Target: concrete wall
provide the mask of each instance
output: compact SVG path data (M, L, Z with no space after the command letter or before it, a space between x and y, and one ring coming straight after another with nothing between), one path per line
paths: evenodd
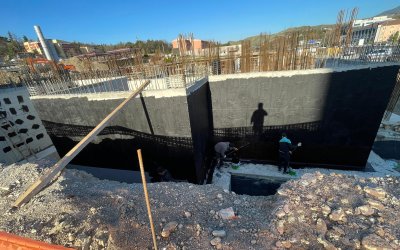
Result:
M25 159L24 156L27 158L39 152L52 146L53 144L44 127L40 118L30 100L28 92L26 88L0 88L0 163L11 164ZM5 120L1 118L5 116ZM9 124L13 125L10 128Z
M297 150L293 156L293 161L307 165L324 165L329 167L358 168L364 167L381 120L394 86L399 66L371 67L364 67L349 69L327 69L213 76L208 79L210 83L200 82L187 89L181 88L164 90L144 91L143 96L131 101L123 112L102 133L99 142L90 144L83 152L78 155L76 164L86 165L94 162L96 166L137 169L136 148L142 148L145 154L145 162L160 161L176 176L189 179L194 182L200 182L204 176L206 156L212 153L212 144L218 141L227 140L235 142L240 146L248 142L252 143L241 151L243 158L271 161L276 161L278 154L278 143L281 132L286 131L294 143L301 141L304 146ZM62 148L61 155L71 148L120 103L129 93L103 93L98 94L33 97L32 100L58 149ZM114 135L121 135L120 139Z
M110 125L120 126L137 131L152 134L170 136L177 136L190 137L191 133L188 112L186 93L186 89L175 89L177 90L154 91L145 91L142 98L138 97L131 101L124 110ZM42 96L32 97L32 101L43 120L55 123L88 126L95 126L100 122L129 95L128 91L123 93L108 93L81 95L66 95Z
M212 121L211 98L209 86L208 82L196 85L188 89L188 96L187 94L191 130L194 149L194 158L196 171L196 175L199 183L204 179L208 161L206 160L210 149L212 145L210 145L212 134Z
M76 164L103 167L135 170L139 169L135 150L139 148L143 151L146 171L152 172L160 165L168 169L176 179L187 179L193 182L198 182L194 161L194 152L188 106L188 101L185 88L159 91L144 91L142 97L135 98L101 134L95 142L88 145L76 158L72 163ZM60 154L64 155L82 138L127 97L129 93L102 94L74 95L66 95L39 97L33 97L32 101L43 119L46 127Z
M390 96L395 84L396 76L399 70L399 66L385 66L387 67L361 68L336 70L326 69L248 74L217 76L209 77L211 91L213 120L215 140L231 140L239 143L252 142L251 146L243 150L243 157L274 161L277 160L279 134L285 130L294 142L302 141L304 146L295 153L293 157L294 161L311 164L339 165L345 167L364 167ZM252 124L252 118L257 122Z
M398 115L400 115L400 99L397 103L393 112Z

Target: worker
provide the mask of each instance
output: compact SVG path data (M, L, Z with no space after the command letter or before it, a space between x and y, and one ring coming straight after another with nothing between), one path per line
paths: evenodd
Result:
M223 164L223 159L226 158L226 154L238 150L232 143L228 142L218 142L214 147L215 150L218 167L221 167Z
M158 181L161 182L174 182L175 180L172 176L168 170L160 166L157 169Z
M150 163L151 169L149 172L150 176L152 177L151 181L154 182L175 182L176 180L174 179L169 171L158 163L154 161L153 160L151 165Z
M283 173L286 174L288 173L288 169L290 160L290 157L292 153L296 148L301 146L301 142L298 143L296 147L296 145L292 145L291 141L287 137L286 133L282 133L282 137L279 142L279 171L281 171L283 167Z

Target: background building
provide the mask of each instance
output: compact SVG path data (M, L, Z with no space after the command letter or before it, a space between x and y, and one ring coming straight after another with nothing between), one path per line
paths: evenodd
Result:
M31 53L36 53L40 55L43 55L43 51L40 42L34 41L30 42L24 42L23 44L26 51L26 52Z
M378 43L387 43L390 39L396 32L400 31L400 20L395 20L386 16L381 16L365 19L359 20L355 20L353 24L352 37L351 45L360 45Z
M208 41L197 39L193 39L177 38L172 41L172 44L173 50L177 51L181 55L192 55L194 52L194 55L201 55L202 51L209 46L210 42Z
M227 56L231 54L231 55L233 54L235 56L241 56L241 48L242 48L241 44L239 44L235 45L221 46L219 49L219 55L222 56Z
M60 40L54 39L52 39L52 43L56 49L57 53L58 53L59 57L63 58L67 58L75 56L81 54L81 52L79 46L73 43L68 42Z
M395 20L392 18L390 18L386 16L376 16L378 17L374 17L365 19L358 19L354 20L353 25L353 27L361 27L371 25L377 23L381 23L386 21Z
M390 21L386 22L379 26L377 32L375 40L376 43L388 42L397 32L400 32L400 20L392 20L394 21Z

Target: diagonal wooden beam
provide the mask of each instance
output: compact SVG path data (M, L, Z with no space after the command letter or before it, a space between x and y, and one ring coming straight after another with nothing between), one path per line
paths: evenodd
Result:
M87 135L73 148L52 167L43 175L28 188L23 194L18 197L13 206L14 207L18 207L22 204L28 201L35 195L38 193L54 179L65 167L85 146L95 139L96 135L98 135L112 120L129 101L135 97L144 90L144 88L151 82L149 79L130 95L104 119Z

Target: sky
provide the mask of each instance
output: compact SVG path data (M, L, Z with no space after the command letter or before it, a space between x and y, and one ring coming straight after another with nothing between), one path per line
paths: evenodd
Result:
M153 39L171 41L180 34L193 33L195 38L224 42L238 40L261 33L275 33L290 27L306 25L331 24L335 23L338 11L342 9L350 11L354 6L359 8L358 18L365 18L373 16L399 5L399 0L309 0L305 1L291 0L247 0L243 1L235 0L171 1L149 0L145 1L117 0L108 1L102 0L71 0L65 1L43 0L0 0L0 36L5 36L9 30L20 38L24 35L31 39L37 40L34 30L32 25L40 25L45 37L49 38L99 44L112 44L131 41Z

